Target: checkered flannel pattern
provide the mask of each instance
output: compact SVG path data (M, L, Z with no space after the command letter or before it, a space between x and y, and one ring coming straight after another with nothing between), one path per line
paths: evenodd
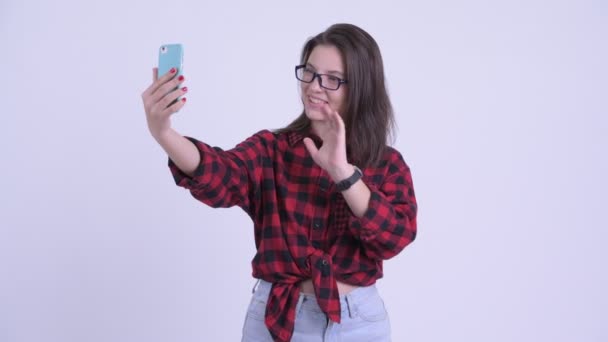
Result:
M388 146L379 167L363 169L363 180L371 191L369 207L362 218L353 215L342 195L335 190L335 185L327 173L314 163L303 143L304 135L294 132L278 134L265 130L255 134L232 149L225 151L188 137L200 151L201 162L191 178L185 174L169 159L169 166L177 185L188 189L195 198L212 207L240 206L252 219L257 252L252 262L253 276L274 283L267 305L265 322L275 341L289 341L293 332L300 281L312 278L319 305L331 321L340 322L340 303L336 280L358 286L370 286L383 276L382 261L396 255L415 239L417 206L410 171L399 152Z

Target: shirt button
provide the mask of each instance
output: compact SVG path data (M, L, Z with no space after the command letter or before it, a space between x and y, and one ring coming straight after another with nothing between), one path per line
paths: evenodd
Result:
M315 229L320 229L321 227L320 223L316 222L313 224L313 225Z
M322 262L323 265L325 266L329 265L328 264L327 260L323 259Z

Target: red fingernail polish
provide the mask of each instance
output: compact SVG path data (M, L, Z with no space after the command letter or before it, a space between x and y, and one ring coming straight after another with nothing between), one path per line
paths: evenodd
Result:
M178 78L179 81L183 81L184 80L184 76L182 75L181 74Z
M171 73L175 73L176 72L176 68L171 68L170 71Z
M184 96L181 100L182 102L186 102L186 98Z
M187 87L183 87L182 90L183 92L187 92L188 88Z

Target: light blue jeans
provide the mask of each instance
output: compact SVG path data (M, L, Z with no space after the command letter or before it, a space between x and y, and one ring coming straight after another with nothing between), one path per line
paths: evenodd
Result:
M391 332L389 318L382 299L377 290L376 286L357 288L346 295L340 296L341 308L341 323L337 324L329 320L321 310L317 303L314 295L301 293L296 309L295 329L291 342L391 342L390 336ZM266 305L272 284L261 279L255 290L248 308L243 330L242 342L273 342L272 338L265 325L264 320Z

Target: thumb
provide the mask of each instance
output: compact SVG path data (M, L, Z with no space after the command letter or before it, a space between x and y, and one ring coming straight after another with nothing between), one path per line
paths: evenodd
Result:
M315 162L316 162L316 157L318 153L318 150L311 138L306 137L303 141L305 145L306 148Z
M158 78L158 68L154 67L153 70L153 82L155 82Z

